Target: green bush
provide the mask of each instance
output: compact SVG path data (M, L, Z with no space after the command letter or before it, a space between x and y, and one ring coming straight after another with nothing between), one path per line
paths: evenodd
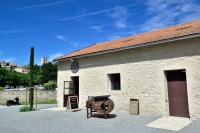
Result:
M24 106L20 108L19 111L20 112L24 112L35 111L35 108L31 108L30 106Z
M2 87L0 87L0 91L4 91L4 88Z
M55 90L57 87L57 82L52 80L53 81L48 81L48 83L46 83L42 86L44 86L44 90Z

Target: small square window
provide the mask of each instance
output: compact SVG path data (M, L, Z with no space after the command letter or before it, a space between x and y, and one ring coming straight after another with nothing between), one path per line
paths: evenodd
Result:
M121 90L121 86L120 83L121 85L120 80L120 74L119 73L117 74L109 74L108 76L110 80L110 86L111 90Z

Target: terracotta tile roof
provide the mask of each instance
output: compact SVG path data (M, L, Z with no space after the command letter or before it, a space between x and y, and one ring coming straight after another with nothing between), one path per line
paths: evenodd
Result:
M173 26L165 28L140 34L119 39L106 42L98 43L79 50L63 56L59 57L53 60L60 60L68 58L95 53L122 48L128 47L130 46L139 45L147 43L153 42L170 39L174 38L181 37L189 35L198 34L200 33L200 20L195 20L197 21L194 21L186 23Z

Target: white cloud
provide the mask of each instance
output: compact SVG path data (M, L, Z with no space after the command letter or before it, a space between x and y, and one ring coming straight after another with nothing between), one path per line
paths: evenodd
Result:
M77 47L79 46L77 42L74 42L74 46Z
M179 23L187 22L190 21L195 20L200 18L200 10L199 12L200 5L196 4L194 0L166 0L168 1L160 0L148 0L146 4L148 7L148 11L147 15L151 15L152 17L142 25L141 30L145 31L149 31L165 27Z
M187 15L183 15L185 16L181 18L180 21L182 22L186 22L194 20L200 19L200 9L198 12L191 14ZM199 8L200 8L200 7L199 6Z
M103 25L99 25L101 26L91 26L90 29L92 29L96 31L97 32L102 32L103 30L102 31Z
M126 22L123 20L117 20L119 21L115 21L114 23L116 27L121 28L125 28L126 26Z
M108 40L115 40L121 38L122 38L122 36L116 35L109 35L108 38Z
M135 35L136 33L136 31L132 30L127 32L129 36L130 35Z
M71 45L75 46L75 47L79 46L77 42L73 41L72 41L68 39L62 35L57 35L56 38L69 43ZM49 46L50 46L50 45L49 44Z
M90 16L103 13L108 12L109 12L114 9L112 7L111 9L99 11L97 12L89 13L81 15L80 15L73 17L64 18L59 20L59 21L70 20L84 17L89 16Z
M129 16L129 13L127 11L127 7L119 6L117 8L116 6L112 13L111 15L110 13L110 17L114 19L115 19L114 25L118 28L125 28L126 26L126 21Z
M80 15L74 16L76 17L70 17L61 19L58 21L70 20L84 17L95 15L104 13L109 12L113 10L116 10L116 7L112 8L109 9L96 12L88 13ZM125 6L119 6L122 8L126 8L134 6L135 5L129 5ZM117 8L118 8L118 7L117 6Z
M13 30L11 31L0 31L1 34L14 33L20 33L32 31L34 30Z
M9 62L13 62L17 60L14 58L5 58L7 59L3 59L3 61Z
M63 3L75 1L76 0L69 0L67 1L62 1L51 3L40 5L30 6L19 8L16 9L18 10L22 10L34 8L43 7L50 6L58 4L62 4Z
M65 37L61 35L57 35L56 38L64 41L68 41L69 40Z
M4 51L2 50L0 50L0 55L3 55L4 53Z
M72 45L76 47L79 46L77 42L72 41L68 42L71 44L69 45Z
M54 54L49 56L49 61L54 61L52 60L58 57L65 55L61 53L56 53Z

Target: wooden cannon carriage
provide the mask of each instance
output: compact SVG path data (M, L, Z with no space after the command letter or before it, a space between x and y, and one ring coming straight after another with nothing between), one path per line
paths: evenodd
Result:
M109 117L109 113L114 109L114 104L112 100L108 98L111 96L109 95L104 95L100 96L89 96L87 101L86 101L87 117L88 118L92 116L94 114L100 114L104 115L104 117L105 119Z

